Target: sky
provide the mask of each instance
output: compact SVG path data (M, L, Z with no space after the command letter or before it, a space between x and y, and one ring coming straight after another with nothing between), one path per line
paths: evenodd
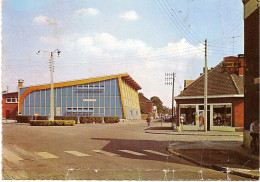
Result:
M59 82L91 78L108 75L127 73L142 87L140 91L149 99L153 96L158 96L166 107L171 107L172 86L165 84L165 73L176 73L174 94L176 96L183 90L184 80L194 80L198 78L203 69L205 57L205 38L208 42L207 51L208 68L213 67L220 63L225 56L236 56L244 53L243 12L243 5L241 0L152 0L76 0L3 0L2 8L2 90L10 92L18 91L17 84L18 79L24 79L24 86L50 84L50 74L49 67L50 53L58 48L61 52L59 57L54 53L54 82ZM41 50L40 55L36 54L38 50Z

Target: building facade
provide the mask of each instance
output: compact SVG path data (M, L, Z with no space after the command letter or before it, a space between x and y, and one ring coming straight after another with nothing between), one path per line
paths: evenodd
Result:
M54 108L55 116L102 116L100 117L109 116L118 116L122 119L140 119L141 117L138 95L137 90L142 88L127 74L120 74L118 75L106 76L102 77L80 80L58 83L54 83ZM50 112L50 92L51 84L43 85L27 87L19 87L19 91L20 95L19 100L19 113L23 115L34 115L34 113L38 113L38 115L49 116Z
M229 131L242 130L244 123L244 95L243 78L244 80L243 71L243 67L239 68L236 72L230 73L222 66L222 62L220 64L208 71L208 94L207 117L207 130ZM186 87L175 100L177 104L177 118L180 123L180 116L184 116L183 130L204 130L204 117L203 119L204 111L204 73L199 78L195 80ZM240 57L239 59L242 65L243 63L243 57Z
M3 93L2 96L2 118L5 119L15 119L18 111L18 92L14 92L10 93Z
M255 0L242 0L244 7L244 44L245 66L245 116L243 142L245 147L249 147L252 138L250 135L250 125L254 119L259 119L259 90L260 84L259 86L260 81L259 72L259 63L260 59L259 54L259 25L260 27L259 12L260 2Z

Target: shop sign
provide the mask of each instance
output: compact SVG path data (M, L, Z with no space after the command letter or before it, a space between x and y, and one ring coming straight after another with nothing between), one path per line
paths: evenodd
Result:
M230 73L233 73L239 70L237 69L241 67L241 64L238 58L239 57L232 56L228 56L230 57L226 57L225 56L224 61L222 64L223 67L227 69L226 70Z

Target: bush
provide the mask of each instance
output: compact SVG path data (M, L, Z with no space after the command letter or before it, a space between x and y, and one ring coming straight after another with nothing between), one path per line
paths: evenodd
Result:
M78 121L78 117L76 116L54 116L54 120L74 120L76 124Z
M31 121L32 117L29 115L17 115L16 118L17 122L20 123L29 123Z
M73 126L75 125L75 121L73 120L56 120L52 121L48 120L32 120L31 122L30 120L30 125L33 126Z
M81 124L88 123L95 123L93 122L98 123L102 123L102 117L93 117L85 116L81 116L80 118L80 122Z
M48 116L36 116L38 117L33 116L33 120L48 120L49 119Z
M106 123L118 123L120 120L121 119L117 116L111 116L107 117L104 117L105 124Z

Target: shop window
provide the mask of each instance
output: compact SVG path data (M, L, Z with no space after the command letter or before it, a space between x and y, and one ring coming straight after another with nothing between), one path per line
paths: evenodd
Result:
M183 124L186 125L196 125L196 119L195 121L196 111L196 106L194 105L181 105L180 108L180 115L183 115L184 116L184 120Z
M9 97L6 99L6 103L18 103L18 98L14 97Z
M231 117L231 105L213 105L213 126L232 126Z

